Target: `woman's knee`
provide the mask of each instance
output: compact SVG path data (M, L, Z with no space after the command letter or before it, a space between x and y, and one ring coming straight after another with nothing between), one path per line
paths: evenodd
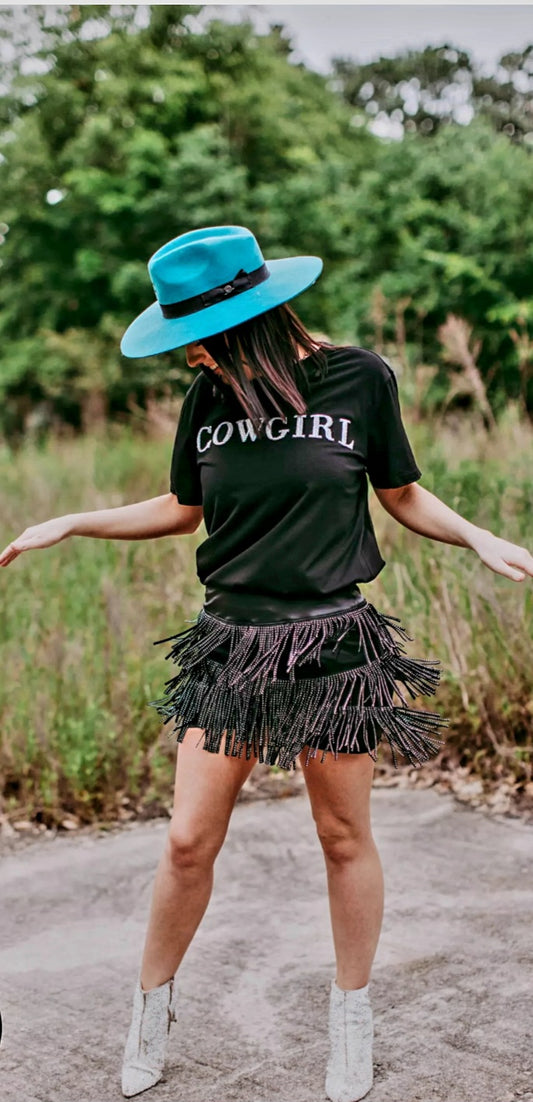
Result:
M212 866L223 842L223 836L213 835L213 831L209 832L203 826L197 827L173 818L170 824L167 839L167 853L172 865L181 870L204 870Z
M364 854L374 843L370 825L365 823L353 823L347 824L330 820L324 823L316 822L317 833L322 849L327 860L335 864L342 864L351 861Z

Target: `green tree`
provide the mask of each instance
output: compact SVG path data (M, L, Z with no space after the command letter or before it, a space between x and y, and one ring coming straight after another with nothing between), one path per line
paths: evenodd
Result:
M491 389L501 405L507 395L518 396L521 384L518 352L509 335L507 323L522 318L531 326L533 319L533 181L531 152L522 146L512 147L503 135L496 136L487 120L476 120L470 125L445 128L429 143L412 134L400 142L381 142L379 154L347 201L351 226L349 257L337 270L337 299L343 314L343 332L357 331L363 343L374 337L371 303L377 287L392 304L404 301L407 337L420 356L434 363L440 359L436 331L449 312L467 319L481 343L480 370L491 379ZM389 340L394 340L394 315L387 320ZM526 400L530 409L533 405L531 387Z
M121 363L117 339L132 317L153 299L145 267L151 253L169 237L206 224L245 223L256 231L267 254L328 251L328 232L334 253L337 230L325 215L336 174L353 186L377 142L371 135L352 130L350 111L328 87L325 78L288 61L289 44L278 29L258 37L249 22L234 26L214 19L203 31L190 24L199 7L151 6L148 26L138 26L136 6L128 5L115 16L109 5L48 10L37 7L26 38L35 44L31 66L26 61L13 68L2 108L1 216L9 227L2 250L0 333L4 352L0 383L8 397L18 392L59 396L62 386L82 401L87 389L87 367L75 360L81 332L99 343L108 366L115 355L117 368L96 374L95 388L104 386L113 405L124 403L132 389L167 378L173 358ZM322 287L314 300L320 326L328 323ZM293 229L282 210L286 199L296 218ZM323 154L328 146L336 151L330 162Z
M430 142L416 126L400 140L374 135L356 89L349 103L327 78L291 61L291 41L278 24L259 36L248 21L234 25L207 18L199 6L149 6L147 26L141 23L137 5L31 7L0 11L2 47L12 46L0 108L0 426L10 436L23 432L29 410L43 400L61 417L82 427L87 421L85 406L120 413L170 384L180 391L191 378L182 353L127 362L119 356L119 338L131 319L153 300L145 263L159 244L189 229L220 223L246 224L257 234L267 258L304 252L324 257L324 276L297 304L305 322L338 340L373 345L376 339L375 304L380 297L390 306L383 322L384 339L393 342L400 312L413 357L445 365L437 333L450 313L464 319L481 345L478 365L496 406L518 392L525 407L533 410L530 364L533 335L533 237L531 148L496 131L489 117L436 127ZM473 70L468 55L444 57L431 49L410 59L375 62L375 70L391 87L380 90L392 118L417 59L419 85L434 97ZM508 64L526 70L531 62L526 54Z
M456 123L465 124L478 115L487 118L497 131L502 131L515 142L533 143L533 116L531 110L533 91L533 46L501 56L494 74L484 73L467 52L447 43L437 47L429 46L421 50L409 50L391 57L381 57L360 65L349 58L338 57L332 62L337 88L349 104L364 109L370 120L391 121L408 132L416 132L423 136L433 136L443 126Z

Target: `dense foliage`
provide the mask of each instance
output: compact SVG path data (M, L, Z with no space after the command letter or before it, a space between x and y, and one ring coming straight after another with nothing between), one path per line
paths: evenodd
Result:
M335 58L333 68L345 100L355 106L362 106L370 117L375 120L385 117L407 132L415 132L431 138L444 125L454 122L468 123L475 114L487 118L496 130L501 131L517 142L533 143L533 119L531 108L533 93L533 45L501 56L495 73L488 73L465 51L445 45L438 47L428 46L422 50L409 50L396 57L381 57L360 65L349 58Z
M181 353L139 361L124 361L117 346L125 326L154 299L145 264L162 242L191 228L218 223L246 224L257 234L267 258L306 252L324 257L324 276L296 305L306 323L336 340L370 345L395 343L400 320L407 355L439 366L431 402L444 400L454 366L443 356L437 330L451 312L467 320L480 344L478 365L495 411L521 391L525 408L533 410L532 354L533 182L531 147L497 131L492 118L476 114L469 126L450 121L429 140L415 128L400 141L373 134L363 105L353 106L346 68L342 85L292 62L290 43L278 26L259 36L250 25L199 20L200 6L150 6L148 26L141 25L137 6L34 6L0 12L3 47L13 46L0 102L0 399L0 430L11 440L24 433L33 414L84 425L91 408L114 414L171 384L179 393L190 379Z

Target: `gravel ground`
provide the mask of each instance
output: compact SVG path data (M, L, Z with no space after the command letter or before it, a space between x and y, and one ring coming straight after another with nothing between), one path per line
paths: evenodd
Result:
M367 1102L533 1102L533 1061L531 1029L531 939L533 826L515 819L490 818L459 804L452 796L429 789L376 788L372 794L374 831L386 877L385 917L370 984L375 1026L375 1082ZM301 791L290 798L238 801L215 870L215 885L208 909L178 973L178 1023L171 1027L165 1080L141 1097L162 1102L324 1102L329 983L335 971L324 865L306 793ZM128 824L113 831L47 835L7 851L0 868L2 915L0 950L1 1002L4 1030L1 1046L2 1102L104 1102L121 1099L120 1067L148 914L153 877L169 824L164 819Z

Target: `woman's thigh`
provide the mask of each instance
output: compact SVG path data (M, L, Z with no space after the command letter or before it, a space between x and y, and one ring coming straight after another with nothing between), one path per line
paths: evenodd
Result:
M353 754L339 753L337 761L329 751L323 762L320 752L305 765L308 749L306 746L299 756L318 834L323 842L348 840L361 841L371 837L370 797L375 766L374 759L367 753Z
M191 727L186 732L182 742L177 743L177 751L171 831L174 835L181 834L185 841L195 844L207 843L216 851L222 845L238 793L257 762L257 758L253 754L247 762L244 749L241 758L226 756L223 749L224 737L219 753L208 752L203 747L203 728Z

